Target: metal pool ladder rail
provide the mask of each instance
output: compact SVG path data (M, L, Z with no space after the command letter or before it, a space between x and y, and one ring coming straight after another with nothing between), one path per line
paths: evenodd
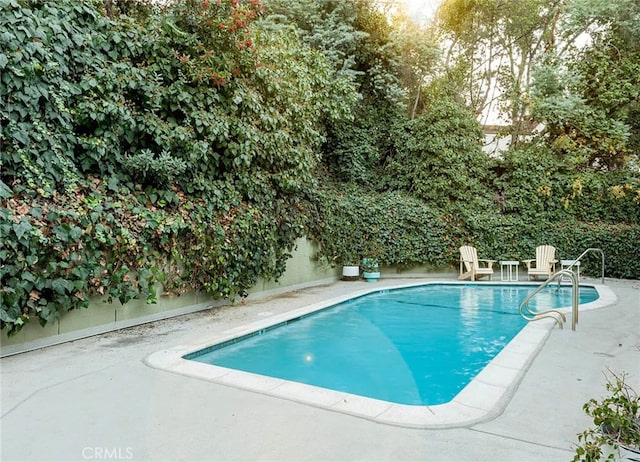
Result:
M532 311L528 304L531 299L545 287L555 280L564 277L569 277L572 282L572 330L574 330L578 320L578 304L579 300L577 275L571 270L566 269L555 273L542 284L529 294L520 304L519 311L522 317L528 321L535 321L549 317L554 319L562 329L566 319L565 314L556 309L551 309L540 311Z
M605 258L603 250L598 248L588 248L577 258L573 262L572 264L564 269L571 270L588 252L597 252L601 254L601 280L602 284L605 284Z
M563 328L563 322L567 322L564 314L556 309L552 309L536 312L532 311L528 305L529 301L539 292L553 281L558 279L558 289L563 277L570 277L572 286L572 330L574 330L578 321L579 289L578 287L579 283L577 275L572 271L572 267L578 263L587 253L594 251L601 253L601 260L602 264L601 268L602 280L602 284L605 284L604 269L604 264L605 260L604 253L600 248L588 248L567 268L555 273L542 284L527 296L520 305L519 310L522 317L529 321L534 321L548 317L554 318L561 328Z

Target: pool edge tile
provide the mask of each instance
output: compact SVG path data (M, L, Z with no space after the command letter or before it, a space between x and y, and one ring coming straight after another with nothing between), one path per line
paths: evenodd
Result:
M335 404L331 409L337 411L360 417L364 417L373 420L375 420L388 409L395 404L386 401L378 400L358 395L348 394L345 398Z
M278 387L271 390L269 394L280 398L303 403L326 409L331 409L338 403L348 397L348 393L305 384L291 381L282 380L282 382Z

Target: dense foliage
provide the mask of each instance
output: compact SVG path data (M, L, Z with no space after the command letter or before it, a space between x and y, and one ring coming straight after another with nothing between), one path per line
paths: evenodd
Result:
M482 135L476 107L460 95L460 82L473 82L472 74L456 74L464 60L440 61L436 31L418 27L401 14L390 14L370 0L284 2L280 0L177 0L170 2L0 0L0 153L0 325L13 334L33 317L43 325L98 298L125 303L135 297L155 302L159 288L169 296L196 289L214 297L233 298L262 279L279 278L296 239L306 234L320 244L318 258L333 264L354 263L369 255L386 265L448 267L455 265L459 246L468 242L496 258L526 259L541 242L557 246L562 257L573 258L588 246L605 249L608 276L639 278L640 178L638 167L639 24L630 15L593 0L572 0L565 31L577 30L592 17L599 25L590 46L557 57L547 53L530 88L519 87L511 106L545 123L545 130L494 159L481 151ZM532 31L545 22L564 24L536 1L526 2ZM586 260L584 270L598 275L599 261ZM616 4L637 13L633 0L615 0ZM529 40L542 39L533 32L517 44L524 50ZM465 3L448 1L449 8Z
M387 188L407 191L431 204L442 206L459 201L475 203L475 197L492 195L486 188L488 173L488 157L480 150L482 134L478 121L462 106L451 99L441 98L427 104L425 112L413 120L409 120L394 133L394 151L386 158L384 184Z
M168 294L197 289L218 297L231 297L256 283L258 277L275 278L283 272L289 251L303 231L302 199L313 182L325 121L347 119L355 97L348 83L335 77L320 54L303 45L288 31L261 37L252 26L261 13L260 2L177 2L138 21L123 15L111 21L91 4L68 1L55 3L1 1L2 47L2 159L0 231L1 323L13 332L35 315L44 324L64 311L87 305L92 294L127 301L135 296L155 300L154 282L162 282Z
M566 214L562 217L543 211L524 215L502 212L499 204L493 203L483 208L470 209L462 205L439 208L405 193L395 192L365 192L355 186L333 185L318 195L313 229L308 234L318 241L322 249L320 256L327 263L339 265L352 265L367 257L377 258L381 264L409 268L419 265L426 265L431 268L448 271L454 268L459 258L459 245L470 244L476 246L481 254L497 260L521 260L535 257L535 248L542 243L555 246L560 259L574 259L588 248L601 248L606 256L605 269L607 277L640 279L640 272L635 262L640 255L636 240L640 237L639 224L618 224L578 220ZM581 272L596 277L601 276L601 262L599 253L590 253L582 261Z
M334 184L320 190L316 202L315 215L308 233L321 245L321 258L329 264L342 265L357 265L363 257L377 258L381 265L412 266L425 263L442 268L451 263L451 256L458 238L450 220L442 211L408 194L399 192L377 193L365 192L355 186L339 186Z

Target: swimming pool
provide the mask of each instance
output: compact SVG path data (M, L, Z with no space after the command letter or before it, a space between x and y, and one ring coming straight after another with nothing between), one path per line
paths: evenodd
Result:
M511 316L517 325L508 336L489 348L491 352L488 365L472 372L471 382L453 392L453 399L443 395L435 404L431 397L424 401L402 401L384 396L372 396L352 390L332 389L323 384L309 385L293 378L271 377L262 373L242 371L235 367L210 365L187 359L239 346L248 340L237 341L245 336L255 340L265 339L283 329L297 329L309 320L314 322L329 315L332 310L342 309L356 313L352 305L369 292L378 292L374 289L366 289L358 293L317 304L236 329L201 344L185 345L155 353L145 360L148 365L177 373L263 393L355 415L386 423L416 427L430 427L453 426L484 419L494 415L509 398L526 367L550 332L554 324L549 319L525 325L517 316ZM477 284L451 284L444 285L444 290L459 292L460 308L456 309L465 322L471 322L474 311L482 311L484 297L480 296ZM522 298L514 292L513 286L502 286L496 297L507 297L516 303L512 310L517 313L517 306ZM315 364L326 351L298 354L297 361L304 365ZM429 304L437 306L415 308L432 314L439 310L448 310L438 298L431 297ZM598 290L600 297L598 301L581 304L581 310L608 300L601 290L607 291L606 287ZM391 376L410 375L401 361ZM368 331L381 331L380 326L386 328L387 320L379 320L378 326ZM373 295L379 299L394 293L394 289ZM369 349L369 356L375 359L379 356L378 349L374 355ZM460 344L473 344L468 337ZM397 346L393 346L396 356L401 354ZM343 302L343 307L327 309ZM506 343L506 347L500 351L501 343ZM405 283L404 288L417 285ZM419 395L415 389L408 394ZM406 300L403 310L408 311ZM377 336L388 337L383 332ZM415 287L406 290L420 290ZM319 311L316 315L306 316ZM279 324L278 328L270 329Z
M451 401L527 323L518 312L519 303L535 288L529 286L463 285L430 284L416 287L376 291L272 328L262 330L185 356L194 361L307 384L400 404L413 405L436 405ZM532 308L539 310L567 306L571 304L571 287L563 286L558 290L554 287L546 287L532 302ZM597 299L597 292L592 287L580 290L580 301L584 304Z

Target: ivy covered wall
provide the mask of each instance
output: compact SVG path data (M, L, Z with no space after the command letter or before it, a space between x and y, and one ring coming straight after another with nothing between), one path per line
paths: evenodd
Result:
M70 310L87 307L92 296L102 296L125 303L136 297L155 303L154 284L161 283L170 294L201 290L214 298L232 298L261 279L274 279L281 275L296 239L302 235L305 219L303 199L313 183L325 121L349 118L349 106L356 98L347 83L335 78L319 53L302 45L290 30L258 35L255 24L263 9L259 1L175 2L167 6L139 4L142 10L108 17L101 2L64 0L60 2L0 0L0 45L2 149L0 228L0 324L12 334L33 317L44 325Z
M13 335L31 321L49 327L70 311L89 307L95 296L120 303L157 303L159 285L167 296L201 292L212 299L232 300L260 281L276 281L282 276L298 239L308 235L318 246L315 258L327 266L355 262L365 256L375 256L385 265L455 268L459 245L470 243L492 258L525 259L542 243L556 245L562 257L574 257L588 247L604 248L609 277L639 278L640 179L626 143L608 172L586 163L578 145L560 146L546 135L512 149L499 159L489 158L480 150L481 131L475 115L455 91L455 81L439 72L433 36L381 11L369 0L350 3L306 1L300 8L279 0L177 0L170 2L0 0L0 153L0 328ZM585 272L594 271L591 261L585 261Z

